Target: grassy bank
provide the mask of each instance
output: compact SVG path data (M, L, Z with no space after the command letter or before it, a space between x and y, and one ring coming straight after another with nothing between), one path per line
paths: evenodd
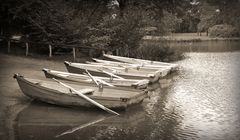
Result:
M0 53L12 55L25 57L28 58L34 58L44 60L65 61L74 61L72 49L70 48L66 50L66 47L65 49L54 47L52 57L49 57L49 51L47 47L41 47L32 45L29 47L28 56L24 56L26 55L26 49L25 44L15 42L11 43L11 49L9 53L8 51L7 42L0 42L1 47L0 52ZM177 60L182 59L182 53L178 51L173 49L168 46L160 44L158 42L150 41L153 42L151 45L142 42L139 48L135 48L130 50L130 57L134 57L143 59L168 62ZM96 58L100 57L101 59L102 52L98 50L87 50L82 48L78 48L76 51L76 57L75 62L81 62L83 63L87 61L91 61L92 57Z

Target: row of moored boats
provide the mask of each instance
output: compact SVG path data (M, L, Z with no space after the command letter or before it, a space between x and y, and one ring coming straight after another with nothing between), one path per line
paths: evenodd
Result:
M47 78L51 78L53 80L45 80L25 78L19 74L15 74L13 78L16 78L21 89L24 94L32 98L53 104L68 106L75 106L92 107L97 106L109 112L116 114L118 114L109 108L121 108L126 109L128 106L139 103L147 96L149 85L168 75L170 73L178 69L178 65L176 64L154 61L117 56L104 54L104 57L109 59L108 60L104 60L93 58L94 62L78 63L64 61L64 63L68 72L65 72L43 68L43 72ZM63 79L66 82L62 82ZM66 83L67 81L72 81Z

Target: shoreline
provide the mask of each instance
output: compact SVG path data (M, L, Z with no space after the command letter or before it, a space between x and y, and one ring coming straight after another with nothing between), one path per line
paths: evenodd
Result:
M210 37L205 34L207 33L201 33L201 36L196 33L173 33L173 34L165 36L154 36L148 35L143 37L143 41L165 41L182 42L189 42L206 41L240 41L240 37L223 38L219 37Z

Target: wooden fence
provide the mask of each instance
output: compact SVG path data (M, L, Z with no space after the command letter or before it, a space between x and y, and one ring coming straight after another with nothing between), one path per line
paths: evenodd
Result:
M76 59L76 48L80 48L91 49L100 50L104 51L106 49L101 48L85 47L76 47L76 45L70 45L54 44L48 44L44 43L34 42L19 40L11 39L7 39L2 37L0 38L2 41L5 40L7 41L7 53L10 53L11 51L11 44L12 42L17 43L15 42L20 43L24 43L25 45L25 56L28 56L29 54L30 47L30 43L37 44L47 45L48 47L49 53L48 55L50 58L53 57L53 45L55 45L61 48L70 48L72 49L73 61L77 60Z

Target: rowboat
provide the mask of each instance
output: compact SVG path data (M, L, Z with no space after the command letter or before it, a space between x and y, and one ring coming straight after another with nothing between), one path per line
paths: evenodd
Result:
M64 63L68 71L69 72L73 73L77 73L82 74L87 70L92 74L96 76L99 76L108 77L110 73L111 73L117 76L127 79L147 79L151 81L149 82L153 82L157 80L161 77L163 77L162 73L161 71L151 72L148 73L132 69L128 69L119 67L103 66L87 64L79 63L74 63L66 61Z
M163 66L161 65L157 66L153 66L145 64L146 65L141 65L136 63L136 64L129 63L116 61L102 60L103 59L92 58L93 60L99 64L99 63L107 65L111 65L121 67L126 67L138 70L154 71L159 70L167 70L165 69L170 70L171 68L171 66ZM95 63L89 62L87 62L93 64Z
M98 103L108 108L116 108L125 109L130 106L142 102L145 97L147 96L147 92L142 90L128 88L110 87L101 87L95 86L91 84L82 83L77 85L78 84L67 84L76 90L69 89L55 82L44 80L26 78L18 74L15 74L14 77L17 81L22 92L27 96L40 101L52 104L63 106L67 106L88 107L95 107L95 105L89 102L74 92L80 93L84 95Z
M116 67L120 67L129 69L133 69L139 71L149 73L160 71L161 71L162 75L162 77L163 77L170 73L171 69L171 67L169 66L161 66L157 67L145 66L137 64L133 64L120 62L104 60L99 59L95 58L92 58L92 59L97 62L93 62L87 61L88 64L96 65L109 66Z
M144 66L148 65L146 66L151 67L171 67L172 70L176 70L178 69L178 65L176 64L164 62L156 61L147 60L134 58L123 57L121 56L116 56L107 54L103 54L105 55L103 56L109 59L117 61L122 62L133 64L138 64Z
M94 81L87 75L82 74L78 74L66 72L64 72L43 68L42 70L44 73L46 78L54 78L63 80L72 81L80 83L90 83L94 84ZM111 76L107 77L94 76L95 79L98 79L104 81L103 84L108 85L110 84L114 86L121 87L129 87L142 89L146 88L149 82L149 80L145 79L145 80L127 79L121 79L110 77Z

